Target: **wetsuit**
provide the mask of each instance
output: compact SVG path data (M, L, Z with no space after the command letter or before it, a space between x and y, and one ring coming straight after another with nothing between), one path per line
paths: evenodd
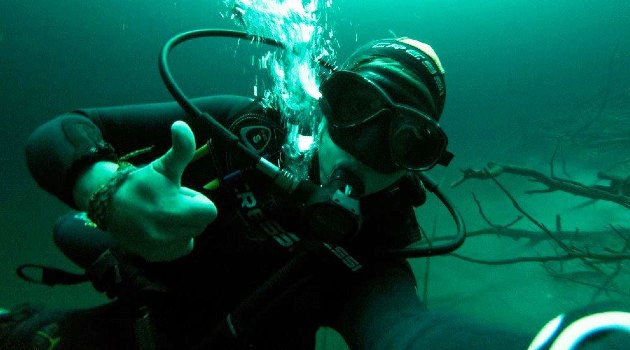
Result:
M352 244L361 268L356 271L315 254L304 263L304 274L295 276L272 297L265 295L256 312L225 326L227 317L245 299L302 253L300 236L301 218L294 204L255 171L243 168L242 160L228 152L223 145L209 142L209 155L188 165L181 184L201 191L216 203L218 216L198 239L191 255L173 262L149 263L130 258L148 278L164 289L147 299L160 348L187 349L204 343L210 348L235 348L252 345L256 349L314 349L316 330L322 326L334 327L354 349L525 349L532 336L484 326L467 320L426 310L417 298L414 275L405 260L373 258L373 250L403 246L419 238L420 232L408 194L394 186L362 200L363 225ZM170 125L177 120L186 120L194 131L198 146L208 141L208 127L201 121L188 119L176 103L154 104L80 110L59 116L38 128L29 139L27 153L29 169L41 187L72 207L72 189L78 173L96 160L113 160L135 150L152 147L150 151L130 160L139 166L161 156L170 146ZM245 143L274 163L283 164L281 148L285 137L277 112L262 108L256 101L236 96L215 96L195 100L195 104L225 125ZM133 326L137 316L127 303L118 300L110 305L74 313L59 323L63 329L58 349L87 348L135 348ZM89 265L101 250L71 246L65 254L81 265ZM73 219L64 218L57 226L61 238L78 234ZM218 189L204 190L202 186L214 179L221 180ZM311 173L311 181L318 182L315 160ZM99 241L106 246L113 242L105 238ZM89 227L100 236L105 233Z

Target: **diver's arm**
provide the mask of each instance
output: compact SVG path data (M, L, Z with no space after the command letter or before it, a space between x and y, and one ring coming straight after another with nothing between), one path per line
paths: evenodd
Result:
M194 246L194 238L203 232L207 225L216 218L217 212L214 203L202 194L192 189L181 186L181 178L184 170L192 159L195 151L194 134L187 124L181 121L175 121L171 127L173 145L165 154L143 167L127 167L122 171L117 163L110 161L97 161L78 173L73 190L74 204L81 210L92 209L92 201L98 203L90 216L101 229L106 230L113 236L121 247L149 261L164 261L177 259L190 253Z
M133 160L140 162L147 163L164 153L170 146L170 127L174 121L190 119L176 102L113 107L85 109L61 115L41 125L30 136L26 145L26 161L31 174L41 188L52 194L71 207L84 209L84 204L75 203L75 184L79 175L84 173L94 164L101 161L117 162L118 157L151 146L150 151ZM209 113L221 122L227 120L253 101L245 97L227 95L200 98L192 100L200 109ZM200 120L188 120L188 124L194 129L198 144L205 142L209 136L207 124ZM83 193L81 203L90 193ZM87 186L88 191L99 186Z
M93 163L100 161L106 161L117 162L117 156L112 146L104 141L100 130L88 117L75 113L67 113L50 120L39 127L30 135L26 145L26 161L31 174L41 188L52 194L71 207L76 208L73 198L73 189L77 176Z
M427 310L420 302L416 292L414 275L404 262L382 262L375 265L367 276L356 281L344 302L339 317L332 325L344 338L352 349L489 349L526 349L533 335L486 325L456 314L451 314Z
M117 174L118 166L113 160L116 156L114 149L127 151L148 146L153 141L154 150L162 151L162 155L149 161L148 165L132 170L113 192L106 214L100 223L118 240L122 246L150 261L171 260L187 254L192 250L193 238L202 232L216 216L216 208L210 200L198 192L181 186L181 178L184 170L192 159L196 147L195 136L187 124L178 120L185 117L173 109L173 104L134 106L82 111L85 117L75 114L60 117L37 130L32 136L27 149L27 160L34 176L42 186L72 206L85 210L93 194ZM45 161L61 172L51 178L45 176ZM219 102L219 108L235 100L223 98L201 102ZM112 146L104 141L103 135L113 141ZM54 184L61 185L61 190L56 190ZM250 99L235 99L248 103ZM45 145L58 145L51 149Z

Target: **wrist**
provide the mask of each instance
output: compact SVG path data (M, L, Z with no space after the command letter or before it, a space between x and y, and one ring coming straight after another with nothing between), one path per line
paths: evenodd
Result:
M83 171L78 177L73 189L73 197L75 205L82 211L87 211L88 209L89 202L95 192L109 181L116 173L119 167L118 163L106 161L98 161Z
M90 220L103 230L108 230L109 214L110 213L114 195L132 172L137 169L130 163L122 163L111 177L92 194L88 202L87 209L87 215Z

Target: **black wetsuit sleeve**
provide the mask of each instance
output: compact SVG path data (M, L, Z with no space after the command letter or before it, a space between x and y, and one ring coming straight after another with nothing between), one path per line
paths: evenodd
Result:
M171 146L170 127L174 121L184 120L192 126L198 145L203 144L209 136L209 128L203 121L189 118L176 102L167 102L110 107L83 109L61 115L41 125L30 135L26 145L26 160L29 170L39 186L70 206L75 207L72 192L77 176L88 166L99 160L110 160L115 161L118 157L143 148L152 147L150 153L145 154L144 159L148 160L165 152ZM221 95L194 99L193 103L200 109L208 113L223 124L253 102L250 98L230 95Z
M369 349L373 350L402 349L526 349L533 335L484 324L461 315L428 310L420 301L416 291L415 279L412 270L403 262L385 262L374 267L369 275L354 280L343 305L339 306L339 317L331 324L344 338L351 349Z

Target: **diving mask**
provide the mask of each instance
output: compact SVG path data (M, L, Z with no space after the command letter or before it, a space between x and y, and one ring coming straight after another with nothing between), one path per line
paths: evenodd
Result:
M428 170L437 164L448 165L453 155L446 150L448 142L447 136L436 121L424 112L406 105L396 103L375 83L363 76L351 71L340 70L333 73L321 86L322 97L320 101L321 108L328 121L328 130L332 140L340 147L367 165L382 173L388 173L402 169L417 171Z

